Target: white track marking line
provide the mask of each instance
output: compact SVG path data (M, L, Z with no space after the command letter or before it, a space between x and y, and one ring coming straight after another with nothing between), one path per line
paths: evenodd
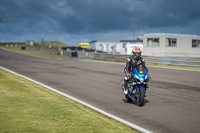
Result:
M0 66L0 68L16 75L28 80L41 86L46 88L63 96L68 98L81 104L104 115L108 117L124 124L132 128L144 133L152 133L152 132L141 127L137 125L131 123L125 120L113 115L102 110L91 105L76 98L64 93L57 90L53 88L39 82L25 76L17 73L8 69L4 68L5 67Z

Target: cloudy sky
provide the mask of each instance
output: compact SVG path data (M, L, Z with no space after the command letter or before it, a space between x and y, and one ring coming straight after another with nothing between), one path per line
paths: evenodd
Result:
M0 42L12 42L14 41L23 42L27 40L31 40L38 41L42 39L52 41L54 40L61 41L72 46L76 46L81 42L88 42L92 40L111 40L132 39L135 37L145 33L167 33L190 34L200 35L200 0L192 0L188 1L184 0L0 0Z

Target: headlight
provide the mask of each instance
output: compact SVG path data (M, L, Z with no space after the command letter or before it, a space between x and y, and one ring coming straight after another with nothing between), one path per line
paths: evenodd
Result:
M144 79L142 78L139 80L142 82L144 82Z
M140 78L136 75L134 76L138 79Z

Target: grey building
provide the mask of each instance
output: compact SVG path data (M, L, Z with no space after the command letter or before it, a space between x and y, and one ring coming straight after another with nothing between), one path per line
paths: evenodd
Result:
M151 34L144 34L142 38L143 38L143 44L144 46L143 51L143 55L148 56L163 56L182 57L200 57L200 36L196 35L175 34L160 33L155 33Z

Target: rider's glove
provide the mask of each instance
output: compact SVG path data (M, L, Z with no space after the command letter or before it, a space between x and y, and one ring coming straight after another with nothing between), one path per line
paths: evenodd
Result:
M131 75L131 74L127 74L127 75L130 79Z

